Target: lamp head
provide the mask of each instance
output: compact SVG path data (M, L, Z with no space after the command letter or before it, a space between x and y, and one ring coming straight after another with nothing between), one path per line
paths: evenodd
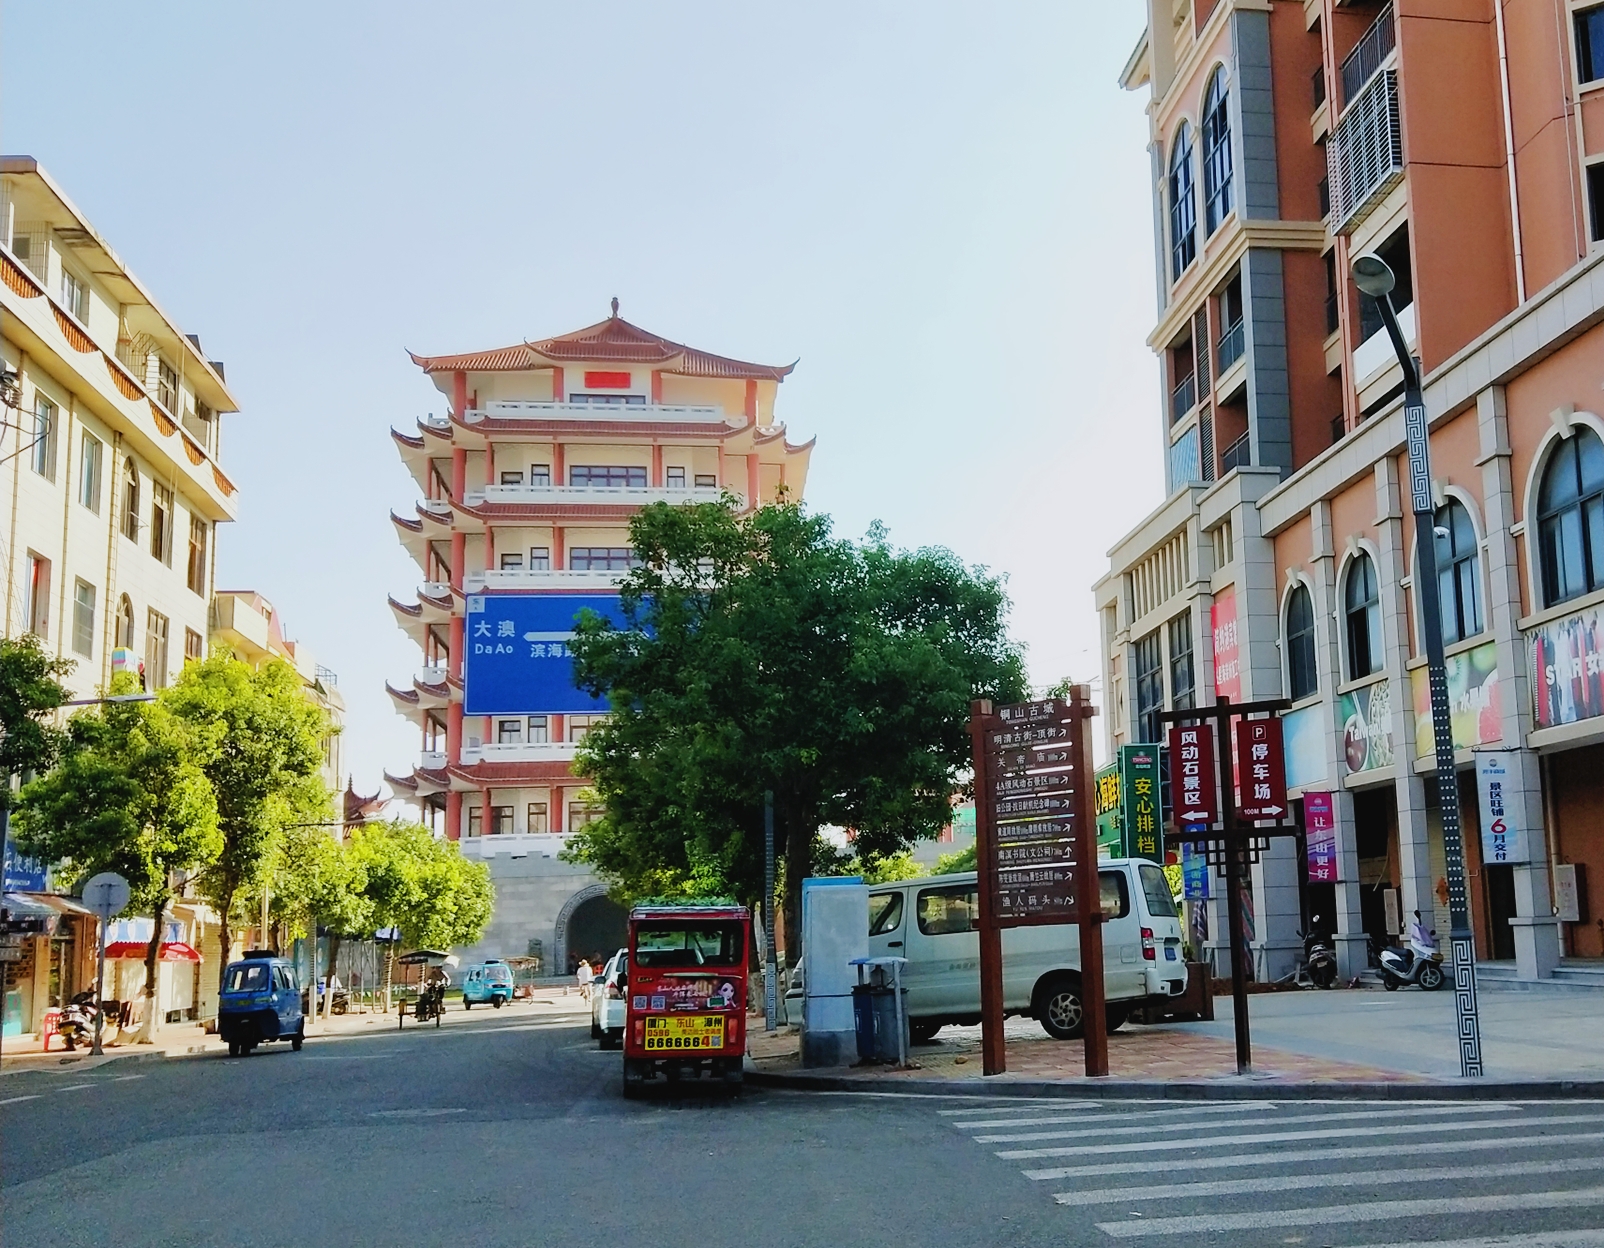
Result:
M1395 275L1385 261L1373 252L1360 255L1353 260L1351 270L1355 284L1361 292L1379 300L1390 294L1396 283Z

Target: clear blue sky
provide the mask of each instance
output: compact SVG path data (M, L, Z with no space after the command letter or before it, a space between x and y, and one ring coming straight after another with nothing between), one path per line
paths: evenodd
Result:
M1008 576L1014 623L1037 684L1098 671L1091 589L1111 543L1161 500L1156 367L1143 341L1155 318L1144 99L1115 85L1144 20L1137 3L696 5L376 2L127 5L0 0L0 149L36 156L187 331L223 362L243 412L224 421L223 463L244 491L239 522L219 534L219 583L260 590L278 605L288 631L337 672L349 709L345 757L363 789L416 760L417 732L392 712L381 682L405 683L420 658L385 606L387 592L409 601L420 574L396 542L386 511L410 512L416 492L386 432L445 405L403 354L489 347L570 330L602 318L613 295L634 323L720 354L799 365L777 403L795 441L818 435L806 499L853 536L879 518L902 546L940 544Z

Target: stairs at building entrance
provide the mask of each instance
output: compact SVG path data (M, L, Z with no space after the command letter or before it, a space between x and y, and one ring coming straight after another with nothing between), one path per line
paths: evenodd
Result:
M1519 978L1516 963L1509 961L1490 961L1477 963L1477 983L1479 988L1501 991L1537 991L1604 990L1604 960L1592 959L1563 959L1549 979L1535 980Z

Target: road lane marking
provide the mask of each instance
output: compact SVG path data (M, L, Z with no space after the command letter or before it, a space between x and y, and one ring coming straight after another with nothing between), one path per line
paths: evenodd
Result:
M1271 1132L1254 1135L1199 1137L1183 1140L1156 1140L999 1151L994 1155L1007 1160L1040 1157L1064 1157L1097 1153L1116 1154L1156 1151L1226 1147L1238 1145L1383 1135L1390 1136L1424 1134L1434 1132L1463 1132L1481 1130L1500 1130L1512 1127L1537 1127L1545 1124L1562 1125L1599 1122L1596 1114L1539 1118L1405 1124L1379 1129L1375 1126L1335 1128L1292 1132Z
M1381 1146L1349 1147L1242 1154L1187 1159L1185 1164L1189 1170L1230 1168L1396 1156L1399 1147L1389 1144ZM1581 1143L1596 1144L1604 1141L1604 1132L1477 1140L1417 1141L1408 1145L1412 1154L1502 1150L1510 1148L1539 1148ZM1024 1176L1035 1181L1130 1174L1129 1162L1023 1170Z
M41 1099L39 1094L33 1094L7 1098L0 1101L0 1106L18 1103L28 1101L35 1099Z
M57 1093L88 1089L97 1086L93 1083L81 1083L83 1084L71 1085L54 1089Z
M143 1079L146 1077L144 1074L133 1074L114 1077L106 1082L116 1083Z
M458 1114L467 1112L466 1108L412 1108L370 1112L368 1116L390 1118L419 1118Z
M1456 1104L1428 1107L1294 1115L1250 1123L1234 1122L1216 1124L1222 1127L1249 1127L1351 1120L1368 1120L1377 1123L1377 1129L1385 1129L1382 1120L1426 1116L1507 1112L1520 1112L1514 1107L1496 1103L1490 1105ZM1056 1131L974 1136L977 1143L1013 1143L1055 1139L1102 1138L1119 1135L1196 1130L1202 1123L1182 1121L1162 1124L1100 1129L1095 1131ZM1215 1136L1214 1140L1229 1140L1227 1136Z
M1115 1238L1127 1238L1310 1226L1513 1211L1543 1211L1604 1205L1604 1186L1583 1189L1395 1201L1176 1217L1145 1219L1134 1222L1104 1222L1096 1225Z
M1604 1229L1580 1229L1564 1231L1553 1231L1448 1240L1398 1242L1366 1245L1358 1248L1604 1248Z
M1262 1106L1249 1103L1225 1103L1216 1105L1177 1108L1131 1114L1127 1112L1075 1115L1060 1115L1022 1119L1005 1119L974 1121L957 1121L950 1124L963 1131L991 1128L1111 1121L1127 1122L1151 1120L1167 1117L1172 1114L1220 1114L1272 1112L1276 1106Z
M1144 1201L1305 1190L1322 1187L1349 1187L1463 1179L1490 1179L1572 1172L1587 1169L1604 1169L1604 1157L1580 1159L1573 1156L1563 1160L1390 1170L1303 1174L1239 1180L1096 1189L1055 1194L1055 1202L1071 1206L1133 1203Z
M999 1098L995 1103L976 1108L938 1110L939 1115L953 1117L961 1115L1003 1112L1012 1105L1016 1104L1068 1109L1073 1108L1090 1109L1108 1105L1106 1100L1058 1100L1054 1098ZM1131 1103L1147 1106L1168 1103L1143 1101ZM929 1094L896 1094L901 1095L933 1095Z

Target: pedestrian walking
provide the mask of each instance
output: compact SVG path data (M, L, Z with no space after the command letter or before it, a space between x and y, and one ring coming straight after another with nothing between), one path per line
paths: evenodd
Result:
M594 971L588 960L581 958L577 968L576 975L582 998L586 1001L590 1000L591 986L595 976Z

